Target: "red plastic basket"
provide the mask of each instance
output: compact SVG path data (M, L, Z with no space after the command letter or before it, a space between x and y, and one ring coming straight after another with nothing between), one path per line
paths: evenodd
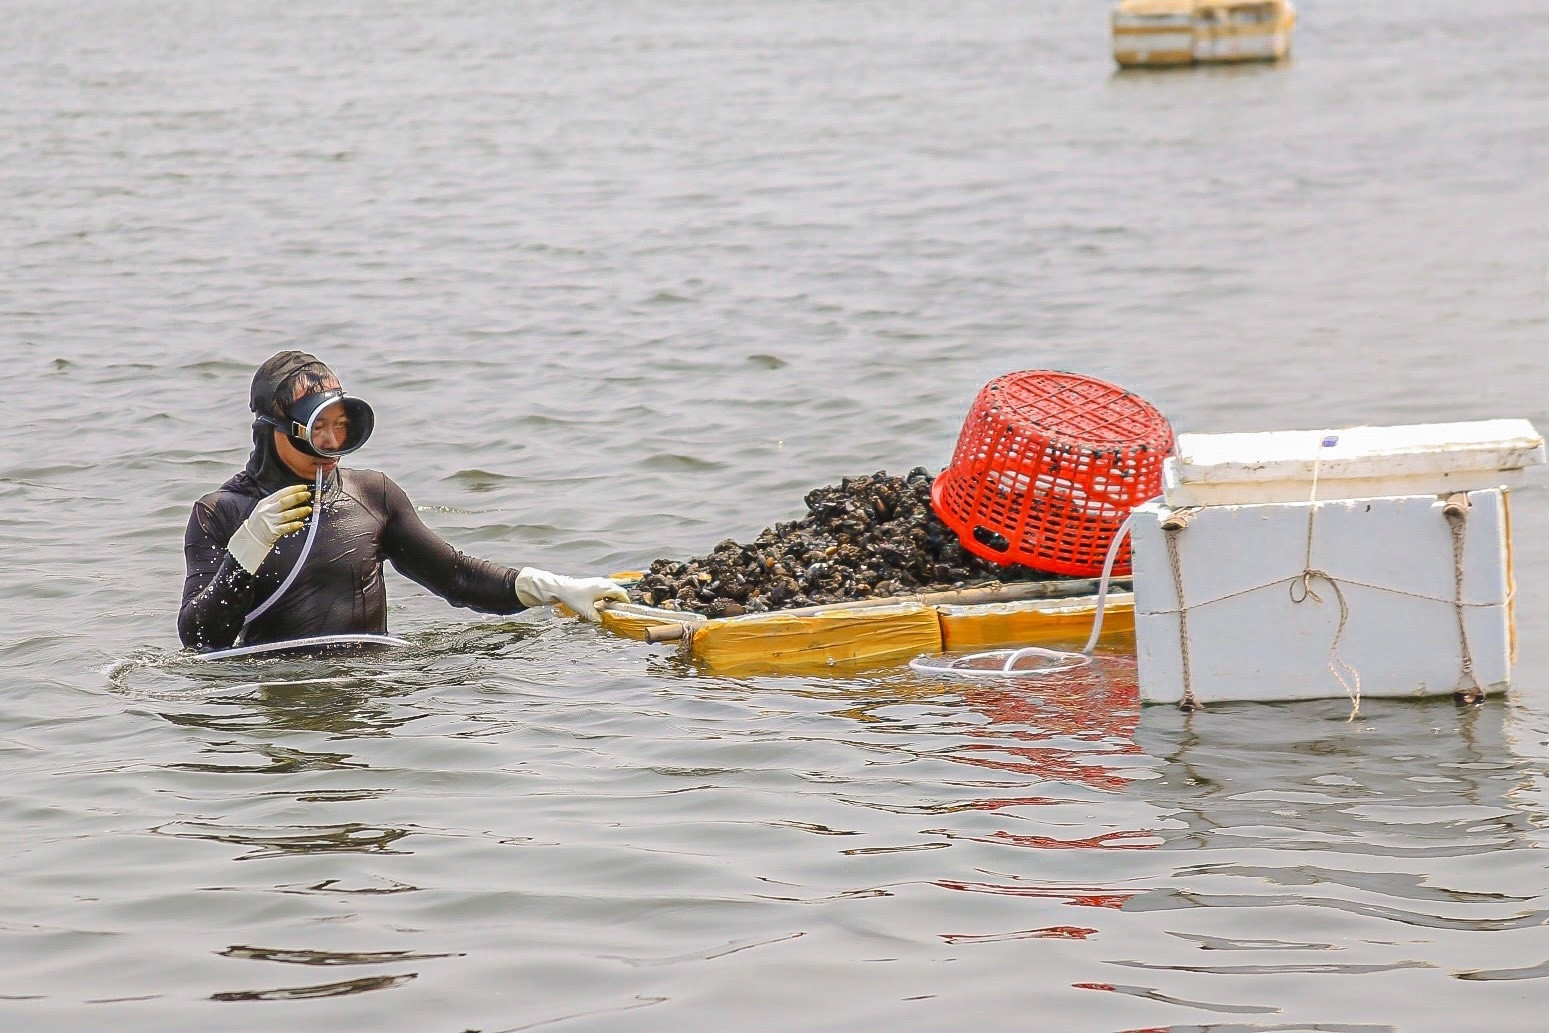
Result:
M937 516L955 532L966 550L993 563L1022 565L1057 574L1087 577L1099 574L1114 535L1133 507L1161 493L1161 463L1175 449L1171 426L1154 407L1136 395L1101 380L1061 371L1033 370L1002 375L981 389L964 423L951 463L932 483L932 503ZM1127 541L1115 559L1115 574L1130 573L1130 555Z

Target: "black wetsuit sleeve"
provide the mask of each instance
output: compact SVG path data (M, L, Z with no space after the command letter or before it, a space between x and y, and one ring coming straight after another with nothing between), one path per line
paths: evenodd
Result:
M224 505L213 505L201 499L193 508L185 534L185 557L186 573L178 624L180 639L185 646L203 650L231 647L240 632L244 618L256 605L256 579L243 568L225 548L240 519Z
M388 477L382 476L382 503L386 517L382 540L382 552L397 571L454 605L485 613L510 614L526 609L516 597L515 580L518 572L511 568L464 554L439 537L423 523L405 492Z

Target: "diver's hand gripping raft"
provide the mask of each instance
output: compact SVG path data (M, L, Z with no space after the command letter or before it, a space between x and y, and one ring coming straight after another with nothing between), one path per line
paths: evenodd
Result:
M628 593L614 581L601 577L575 578L558 575L537 568L523 567L516 578L515 589L518 600L525 606L561 604L587 621L600 622L600 606L606 600L629 602Z
M228 550L241 566L251 574L255 574L279 538L302 529L308 516L312 513L310 487L303 485L294 485L279 490L259 501L251 513L233 534L227 546Z

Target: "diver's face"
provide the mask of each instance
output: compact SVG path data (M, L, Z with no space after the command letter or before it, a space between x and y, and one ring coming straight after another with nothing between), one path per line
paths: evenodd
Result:
M309 480L314 479L318 470L329 471L337 466L337 459L321 459L303 452L294 446L286 435L276 429L273 433L276 453L288 468L298 477Z
M342 404L330 404L321 410L314 419L311 426L311 441L321 451L338 451L343 449L349 435L350 421Z
M330 471L337 466L337 459L323 459L307 454L293 445L286 434L275 429L274 438L276 453L289 469L298 477L309 480L315 478L318 470ZM333 449L342 447L348 435L349 422L342 406L330 406L319 413L313 424L313 440L320 448ZM325 391L337 389L340 385L336 379L329 378L315 386L314 390ZM298 383L292 403L309 394L307 385Z

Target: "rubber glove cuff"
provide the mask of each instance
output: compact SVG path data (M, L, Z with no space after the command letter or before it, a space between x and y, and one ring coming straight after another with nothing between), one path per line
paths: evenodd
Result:
M244 523L237 528L227 546L228 550L244 570L255 575L272 547L272 543L266 543Z
M305 518L311 514L312 508L308 503L311 493L305 486L291 486L275 492L261 500L242 524L236 529L227 545L227 549L247 573L256 575L262 563L280 537L300 530L305 524Z

